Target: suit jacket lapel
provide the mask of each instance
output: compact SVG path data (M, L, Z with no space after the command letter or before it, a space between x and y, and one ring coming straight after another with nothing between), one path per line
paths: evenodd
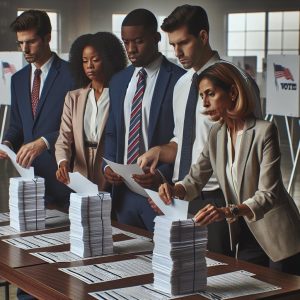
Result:
M79 146L77 150L81 152L77 154L80 155L85 163L86 163L84 149L84 116L87 99L88 94L90 86L90 85L86 88L82 89L77 101L77 115L75 116L77 120L76 122L77 122Z
M29 64L26 70L26 73L24 77L25 78L27 78L23 81L26 82L24 85L20 85L20 88L24 90L20 92L22 93L20 94L24 95L24 113L29 115L30 116L31 116L30 120L32 120L32 124L31 122L30 127L32 127L34 122L32 110L31 95L31 85L30 81L31 75L31 68L30 64Z
M163 57L163 58L158 76L152 98L149 118L148 137L148 141L149 147L151 147L153 135L155 130L157 119L159 116L160 108L164 98L166 90L167 90L168 86L168 82L170 79L170 68L167 64L165 57Z
M216 167L220 170L221 174L220 175L222 176L218 176L219 183L222 188L224 189L223 194L225 195L225 199L227 194L228 196L229 191L228 182L226 179L227 178L226 171L226 164L228 159L227 154L227 127L224 123L219 130L217 134L217 141L218 141L216 145ZM228 199L225 201L228 202ZM220 172L215 172L218 173Z
M60 62L58 59L58 58L55 54L55 56L48 74L46 79L44 83L43 89L38 103L36 114L35 121L37 120L42 107L44 104L46 100L48 93L52 86L59 72Z
M118 113L119 127L119 136L121 137L118 142L120 147L118 148L122 151L118 151L117 158L117 162L123 162L124 157L125 145L125 130L124 109L124 103L128 85L133 75L135 69L131 64L126 70L122 79L122 83L121 81L118 90L119 92L118 97L120 100L118 109Z
M254 133L252 129L252 128L255 124L255 119L248 119L250 120L246 120L245 127L245 131L241 141L241 145L240 147L238 160L237 171L238 176L237 183L238 191L238 195L240 195L242 183L244 176L245 167L248 159L253 139Z

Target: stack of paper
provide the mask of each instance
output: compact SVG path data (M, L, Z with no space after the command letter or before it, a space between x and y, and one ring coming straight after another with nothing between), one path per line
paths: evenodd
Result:
M44 196L45 192L44 179L39 177L34 179L29 179L21 177L14 178L10 178L9 195L10 222L10 226L14 228L19 231L25 231L36 230L45 228L45 217Z
M207 280L207 268L205 259L207 243L207 231L206 227L198 226L192 219L175 221L174 219L163 216L155 217L154 242L154 248L152 262L154 277L154 288L173 295L178 295L197 292L206 288Z
M70 234L71 252L83 258L113 253L112 229L110 216L111 214L111 198L109 193L101 193L97 195L92 195L76 193L72 193L70 197L69 219L71 224L70 229Z

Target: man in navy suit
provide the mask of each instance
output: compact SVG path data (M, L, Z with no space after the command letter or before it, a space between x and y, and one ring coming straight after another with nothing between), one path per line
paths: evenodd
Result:
M35 169L35 175L45 178L45 197L46 205L50 206L53 204L63 207L67 206L70 191L67 187L56 180L55 174L57 167L54 154L54 147L58 134L63 106L66 93L73 88L73 81L69 72L68 63L60 59L55 53L51 52L49 44L51 39L51 25L50 20L46 12L35 10L28 10L19 16L11 25L11 29L16 33L17 43L23 53L26 60L29 64L13 75L11 82L11 110L10 125L3 142L17 153L17 162L24 167L28 167L32 165ZM7 154L1 151L0 158L6 158ZM35 69L39 72L39 78L35 79Z
M158 44L161 35L157 32L157 20L151 12L145 9L136 9L129 13L125 18L122 24L121 33L128 57L132 65L115 75L112 79L109 86L110 96L110 109L105 138L105 153L104 157L115 162L123 164L135 163L138 155L156 145L164 144L172 137L174 126L172 103L173 88L178 79L184 74L184 70L167 60L158 50ZM113 172L109 166L104 166L104 173L107 180L113 184L113 207L119 222L136 226L153 231L155 214L148 203L147 198L132 192L124 185L120 176ZM146 175L134 175L134 179L142 186L148 188L155 188L165 180L171 180L174 165L160 164L154 175L146 170ZM132 149L136 147L136 143L131 144L131 131L134 112L133 107L136 96L142 99L140 111L140 123L136 126L137 130L136 141L139 146L138 151L132 154ZM140 83L140 76L144 77L140 95L136 92Z

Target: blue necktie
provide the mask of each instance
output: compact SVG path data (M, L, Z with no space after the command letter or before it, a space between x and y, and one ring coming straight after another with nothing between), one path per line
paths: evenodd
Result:
M196 116L196 109L198 97L198 74L194 73L189 93L186 107L185 111L184 126L183 131L182 146L181 153L178 179L181 180L187 175L190 169L192 160L192 151L195 138Z

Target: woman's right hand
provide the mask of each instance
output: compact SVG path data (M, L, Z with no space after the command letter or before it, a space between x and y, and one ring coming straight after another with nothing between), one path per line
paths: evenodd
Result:
M179 198L180 199L184 199L186 195L186 191L183 185L181 184L176 184L173 186L167 183L163 183L165 184L161 184L159 188L158 193L160 197L164 202L164 203L168 205L172 203L172 199L175 197Z
M173 186L167 183L163 183L165 184L161 184L159 188L158 193L160 197L163 201L164 203L168 205L172 203L172 199L173 199L175 195L175 191Z
M65 184L69 184L70 183L69 172L69 165L67 161L61 161L58 170L56 172L56 176L57 180Z

